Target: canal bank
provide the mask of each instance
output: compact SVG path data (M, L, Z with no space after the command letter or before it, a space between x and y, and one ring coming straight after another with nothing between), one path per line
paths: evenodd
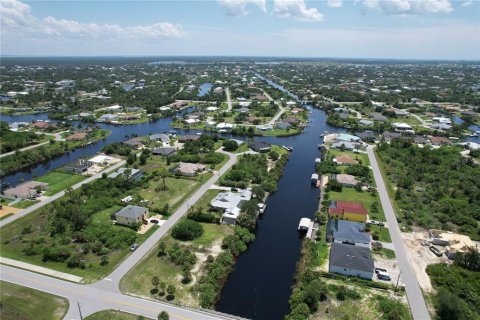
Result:
M319 189L311 187L310 177L314 170L314 160L318 157L319 153L317 146L320 141L320 134L325 131L334 132L339 132L343 130L328 126L325 121L325 113L320 110L313 110L310 116L310 124L301 135L287 138L260 138L273 143L291 145L294 149L285 168L284 174L279 182L278 191L268 199L266 212L258 223L256 239L246 252L238 258L235 269L229 277L225 285L216 309L222 312L253 319L282 319L288 311L288 300L290 296L296 264L300 257L301 238L297 232L298 221L303 217L312 218L318 206Z

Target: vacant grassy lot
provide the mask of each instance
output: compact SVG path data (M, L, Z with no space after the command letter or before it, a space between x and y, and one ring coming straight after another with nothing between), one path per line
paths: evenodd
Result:
M15 203L17 204L12 205L12 207L20 209L24 209L29 207L41 201L39 200L22 200L22 201Z
M372 235L375 234L378 236L378 241L385 242L391 242L391 239L390 234L388 228L387 228L380 226L374 225L370 225L369 227L371 231Z
M188 284L182 284L182 268L170 261L168 256L158 256L158 249L156 248L151 252L122 279L120 285L122 292L139 295L149 298L154 298L159 299L159 296L152 294L151 290L155 288L152 284L152 278L156 276L168 285L176 286L175 301L180 303L194 306L198 306L197 295L192 292L194 285L199 278L202 271L202 266L205 262L208 255L216 255L220 250L220 245L223 238L234 231L231 227L224 225L202 223L204 230L204 234L199 238L191 242L181 242L172 238L170 234L166 235L162 240L167 244L167 248L171 247L174 243L178 243L182 247L189 248L197 257L197 263L194 267L192 272L193 280Z
M358 202L362 204L366 208L369 210L369 218L372 219L383 221L385 220L383 210L377 195L373 195L368 192L361 192L357 191L353 188L349 188L343 187L342 192L338 192L330 191L329 194L331 200L344 201ZM372 212L371 208L374 202L378 203L377 204L377 212Z
M143 199L148 200L148 206L151 210L160 211L167 203L171 212L174 212L184 201L204 183L213 176L211 173L205 173L194 177L189 178L187 177L167 177L165 180L166 190L164 190L163 180L159 177L152 179L149 183L148 188L139 190L139 194Z
M68 309L69 304L67 299L32 289L7 282L1 281L0 284L0 318L3 320L31 320L29 319L42 320L63 319Z
M107 311L103 311L95 313L83 319L88 320L137 320L138 316L132 314L114 310L109 310Z
M49 184L45 193L43 193L47 196L51 196L72 186L84 180L86 177L81 175L68 173L59 171L54 171L36 179L36 181L44 182Z

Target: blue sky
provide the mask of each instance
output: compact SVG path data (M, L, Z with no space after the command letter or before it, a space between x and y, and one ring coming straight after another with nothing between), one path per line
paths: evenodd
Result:
M140 1L34 1L0 0L2 20L1 24L2 55L199 55L345 57L424 59L479 59L480 45L480 0L335 0L315 1L293 0Z

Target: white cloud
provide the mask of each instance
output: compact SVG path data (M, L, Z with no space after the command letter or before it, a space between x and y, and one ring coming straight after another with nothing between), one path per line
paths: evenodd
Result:
M248 11L246 9L247 5L250 4L255 5L263 11L266 12L266 0L218 0L218 2L228 16L239 16L248 14Z
M467 7L473 4L473 0L463 0L463 3L460 5L463 7Z
M304 0L274 0L274 6L273 13L282 18L293 17L299 20L304 21L322 21L324 16L315 8L307 8Z
M450 0L380 0L363 0L363 5L368 8L373 9L379 10L379 11L389 15L413 15L425 13L446 13L451 12L453 8Z
M49 16L40 20L31 14L31 8L29 5L16 0L0 0L0 8L2 16L1 27L2 38L17 37L36 39L63 38L74 39L79 38L88 40L89 39L120 40L135 38L167 39L168 38L182 38L187 35L180 24L174 24L166 22L161 22L151 25L141 26L123 27L117 24L107 24L85 23L71 20L59 19Z
M343 0L328 0L327 2L327 6L329 7L333 7L337 8L342 6L343 2Z

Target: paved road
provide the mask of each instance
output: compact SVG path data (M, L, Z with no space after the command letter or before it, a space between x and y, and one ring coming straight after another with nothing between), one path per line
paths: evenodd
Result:
M156 231L118 266L116 268L113 272L102 280L94 284L93 286L114 292L120 292L119 287L120 281L126 274L130 270L144 257L153 249L155 249L157 243L170 229L176 222L186 214L190 206L196 203L222 175L236 163L237 155L230 153L219 151L230 157L226 164L193 194L188 200L184 202L178 210Z
M49 141L46 141L41 143L33 145L17 150L6 153L0 155L0 159L1 158L11 155L15 154L16 152L20 152L35 148L49 143Z
M66 191L62 191L34 205L25 209L20 212L1 221L0 222L0 228L1 228L10 223L42 207L51 202L56 200L64 195ZM102 172L88 178L72 186L72 189L78 189L83 185L97 179L101 178L104 172L110 172L125 164L127 161L123 160L108 168Z
M84 317L96 312L109 309L120 310L147 317L156 319L158 315L161 311L166 311L170 314L170 319L187 320L195 320L234 319L226 315L216 314L205 312L201 310L189 309L169 304L142 299L102 290L91 286L80 285L52 278L31 272L2 265L0 271L0 280L6 281L64 297L69 300L69 309L67 314L64 319L69 320L73 319L77 320L81 319L80 312L78 306L80 304L81 315Z
M368 156L373 170L374 176L381 202L389 228L392 241L395 248L396 255L402 278L406 288L406 292L412 315L415 320L429 320L430 316L421 290L413 270L407 256L402 240L400 232L401 232L388 194L374 153L374 147L370 145L367 149Z
M286 110L285 109L281 104L277 103L280 109L278 113L266 124L271 125L273 125L281 116ZM267 98L270 101L274 101L274 100L266 91L262 89L263 93Z
M227 87L225 91L226 92L227 104L227 110L225 111L230 112L232 109L232 104L231 100L230 89Z
M15 154L17 151L20 152L39 147L46 144L50 143L50 141L46 141L41 143L40 143L16 150L6 153L0 155L0 158ZM63 141L66 140L62 138L60 134L64 132L60 132L56 134L40 132L36 132L36 134L43 134L55 137L55 140L58 141ZM68 131L63 131L66 132Z

